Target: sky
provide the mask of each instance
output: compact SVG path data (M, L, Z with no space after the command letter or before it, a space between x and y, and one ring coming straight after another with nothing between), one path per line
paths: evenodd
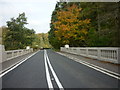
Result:
M50 29L50 24L49 26L50 22L52 13L58 0L0 0L0 27L2 26L6 26L6 21L10 21L10 18L14 17L15 18L19 16L19 14L25 12L26 18L27 16L27 22L30 23L25 26L30 29L34 29L36 33L47 33Z

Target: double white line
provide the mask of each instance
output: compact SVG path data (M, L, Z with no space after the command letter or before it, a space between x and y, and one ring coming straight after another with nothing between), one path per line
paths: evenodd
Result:
M44 54L45 66L46 74L47 82L49 89L53 89L52 90L54 89L51 79L50 75L49 70L51 70L53 76L55 80L57 85L58 85L59 89L63 89L62 90L64 89L57 76L52 66L48 57L47 52L48 51L44 50ZM48 69L49 67L50 69Z

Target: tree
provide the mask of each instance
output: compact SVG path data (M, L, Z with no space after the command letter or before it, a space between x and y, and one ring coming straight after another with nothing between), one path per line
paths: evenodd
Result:
M84 2L58 2L54 11L53 12L50 26L51 28L49 32L49 40L51 44L54 48L59 48L64 45L67 44L68 44L71 46L80 46L78 47L84 46L88 46L88 47L92 46L97 47L101 46L105 47L112 46L120 46L120 42L119 35L120 37L119 22L119 8L120 4L118 3L112 2L114 3L106 2Z
M59 48L61 45L61 41L58 41L55 35L54 31L56 30L53 24L53 22L57 21L57 14L56 16L57 12L58 11L62 9L64 9L65 5L66 7L66 2L62 2L61 4L61 2L57 2L55 9L52 14L50 26L50 31L48 32L49 34L48 39L49 37L49 41L52 46L57 49L59 49Z
M55 29L54 32L53 32L56 38L54 38L54 41L58 41L59 42L61 46L67 44L69 44L71 46L80 46L78 45L84 46L86 45L85 40L85 39L87 36L89 26L90 22L90 19L84 18L86 19L83 19L81 14L82 8L79 8L75 3L71 3L65 7L63 8L65 9L61 9L57 11L56 16L57 20L55 21L53 20L51 21L54 28Z
M35 31L33 29L31 30L25 27L24 25L28 24L27 23L27 18L25 17L25 13L21 13L23 14L18 14L20 15L16 18L11 18L11 20L9 21L7 21L8 31L5 36L5 37L4 41L6 50L17 49L22 49L29 45L30 47L32 44L33 39L34 41L34 35Z

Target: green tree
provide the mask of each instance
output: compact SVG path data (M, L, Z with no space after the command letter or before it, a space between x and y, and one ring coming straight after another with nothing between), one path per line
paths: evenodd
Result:
M118 3L102 2L91 2L83 3L82 1L81 6L82 9L83 7L83 11L87 13L83 13L84 15L84 17L89 17L91 20L91 24L93 28L92 28L89 30L88 39L86 40L87 46L119 46L120 44L118 42L119 40L118 39L120 35L117 33L119 32L118 27L118 19L117 19L119 14L118 13Z
M50 26L50 31L48 32L49 34L48 39L49 37L49 41L52 46L57 49L59 49L60 46L62 46L61 41L58 40L55 35L54 31L56 30L53 24L54 21L55 23L58 19L57 20L57 15L56 15L58 10L59 12L62 8L63 10L65 6L66 8L67 3L66 5L66 2L57 2L56 7L55 5L55 9L52 14Z
M26 47L27 46L31 46L34 39L34 35L35 31L33 29L31 30L25 27L25 26L27 23L27 18L25 17L25 13L21 13L23 14L18 14L20 15L16 18L11 18L11 20L9 21L7 21L8 31L5 36L4 42L6 50L17 49L22 49Z

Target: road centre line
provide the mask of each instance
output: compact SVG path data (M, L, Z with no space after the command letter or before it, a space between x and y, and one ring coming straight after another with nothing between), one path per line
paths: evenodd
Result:
M65 55L61 53L57 53L61 55L68 57L68 58L73 59L77 62L87 66L100 72L101 72L110 76L120 80L120 77L118 77L120 75L114 72L110 71L106 69L104 69L100 67L78 59L80 59L75 58ZM112 73L114 73L112 74ZM114 75L113 74L114 74ZM116 76L117 75L117 76Z
M22 61L12 67L8 70L1 74L0 75L0 79L2 77L9 72L16 68L27 60L33 56L37 53L40 51L38 51L34 53L33 54L26 58Z
M46 74L47 82L49 89L53 89L53 85L51 79L50 78L50 74L48 68L47 62L46 58L47 60L46 55L46 51L44 49L44 56L45 64L45 68Z
M48 57L47 52L48 51L44 50L44 56L46 56L45 62L46 61L47 61L46 64L47 62L50 69L55 80L57 85L58 85L58 86L60 90L64 90L64 89L57 76L52 66ZM47 73L46 72L46 74L47 74ZM46 75L46 77L47 77L47 76ZM51 81L51 83L52 83L52 82ZM49 84L49 83L48 82L48 84Z
M63 90L63 87L58 78L51 64L47 54L47 50L46 53L48 64L54 77L57 84L59 88Z

